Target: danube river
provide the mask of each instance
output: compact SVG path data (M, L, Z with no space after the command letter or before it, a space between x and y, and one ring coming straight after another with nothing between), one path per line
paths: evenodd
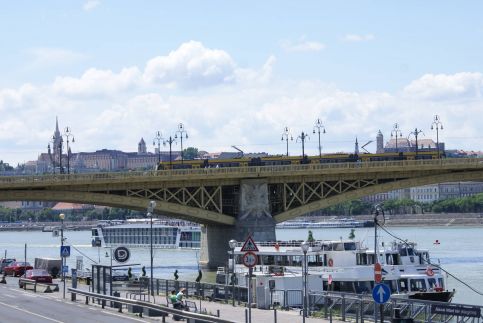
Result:
M419 247L429 250L433 262L438 263L449 272L479 291L483 293L483 245L482 240L483 227L393 227L388 230L400 238L417 242ZM53 237L51 232L24 232L0 232L0 251L3 258L5 250L8 257L16 257L18 261L24 258L24 247L27 243L27 261L33 263L35 257L57 258L59 254L60 237ZM154 276L160 278L167 278L172 279L174 271L178 270L180 280L193 280L197 275L199 252L195 250L166 250L154 249ZM65 231L64 235L67 239L65 243L72 246L71 251L71 257L66 261L70 268L76 265L76 260L82 258L84 268L89 268L94 261L109 265L111 261L110 255L110 249L91 247L90 231ZM453 302L483 305L483 296L474 292L453 278L448 276L448 287L457 291ZM132 266L134 272L141 273L141 266L146 266L146 270L149 276L149 248L131 250L130 264L141 264ZM312 229L314 239L347 239L351 229ZM308 235L308 229L286 229L277 231L277 240L305 240ZM371 247L374 240L374 228L361 228L355 230L356 240L361 241ZM388 244L394 240L388 234L380 232L380 238ZM204 277L214 277L205 273ZM434 244L437 239L440 243Z

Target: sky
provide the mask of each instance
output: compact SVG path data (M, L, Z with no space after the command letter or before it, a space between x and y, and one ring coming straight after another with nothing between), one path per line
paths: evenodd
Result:
M234 151L233 145L247 152L285 153L286 147L282 139L283 128L288 127L293 138L289 143L289 155L302 155L301 132L308 133L305 154L318 154L318 134L313 133L315 123L320 119L327 133L321 135L322 153L353 151L356 137L361 146L372 140L366 147L370 152L376 151L375 138L380 129L387 141L396 122L405 138L417 129L422 131L418 138L431 138L436 141L436 131L430 129L435 115L439 116L443 126L438 138L450 149L483 150L482 116L483 64L483 2L479 1L240 1L222 1L34 0L0 1L0 159L13 165L37 159L39 154L45 152L54 132L56 117L62 132L67 125L74 135L75 143L71 145L72 152L88 152L103 149L135 151L142 137L148 145L148 151L154 152L153 141L158 130L165 139L175 135L181 122L188 135L182 145L211 152ZM181 148L178 141L172 149Z

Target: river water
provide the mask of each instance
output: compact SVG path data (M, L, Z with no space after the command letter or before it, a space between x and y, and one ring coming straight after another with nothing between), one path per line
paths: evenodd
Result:
M400 238L417 242L419 247L429 250L433 262L439 262L443 268L460 279L479 291L483 293L483 244L482 239L483 227L390 227L389 231ZM0 254L3 258L5 251L8 257L16 257L18 261L24 258L25 243L27 245L27 261L34 262L34 258L39 257L58 258L60 251L60 237L52 237L52 233L35 231L31 232L0 232ZM154 249L154 277L173 279L174 270L178 270L180 280L193 280L197 275L199 255L199 251L193 250ZM84 268L89 268L93 263L99 261L103 264L109 265L111 261L109 248L91 248L90 231L65 231L66 244L71 245L71 257L67 258L69 268L75 267L77 259L82 258ZM447 280L448 287L457 291L453 302L463 303L483 306L483 296L474 292L450 276ZM131 257L128 263L132 265L133 273L139 273L144 265L149 276L149 247L141 249L131 249ZM314 239L346 239L349 235L351 229L312 229ZM277 240L305 240L308 235L308 229L278 229L277 234ZM372 246L374 239L374 228L359 228L355 230L356 240L364 242L367 246ZM394 241L387 233L379 231L378 238L387 243ZM204 273L205 279L212 279L213 275ZM433 244L437 239L441 244ZM114 261L113 265L118 264Z

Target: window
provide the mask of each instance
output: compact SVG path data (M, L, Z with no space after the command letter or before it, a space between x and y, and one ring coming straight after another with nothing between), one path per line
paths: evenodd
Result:
M426 284L424 279L411 279L410 281L410 285L411 291L425 291L426 289Z

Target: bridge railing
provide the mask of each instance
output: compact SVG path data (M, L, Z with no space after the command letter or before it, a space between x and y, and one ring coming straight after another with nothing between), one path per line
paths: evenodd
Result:
M477 158L465 158L455 159L423 160L383 161L344 163L313 164L295 165L257 166L242 167L208 168L152 171L138 171L94 173L84 174L52 174L17 176L0 176L0 184L35 184L71 182L74 181L90 183L96 182L111 181L123 181L134 178L177 177L197 175L204 176L212 176L217 177L221 175L253 175L260 176L277 174L278 173L315 171L315 172L335 170L352 170L384 168L418 167L426 167L430 168L439 167L466 167L471 166L483 169L483 159Z

